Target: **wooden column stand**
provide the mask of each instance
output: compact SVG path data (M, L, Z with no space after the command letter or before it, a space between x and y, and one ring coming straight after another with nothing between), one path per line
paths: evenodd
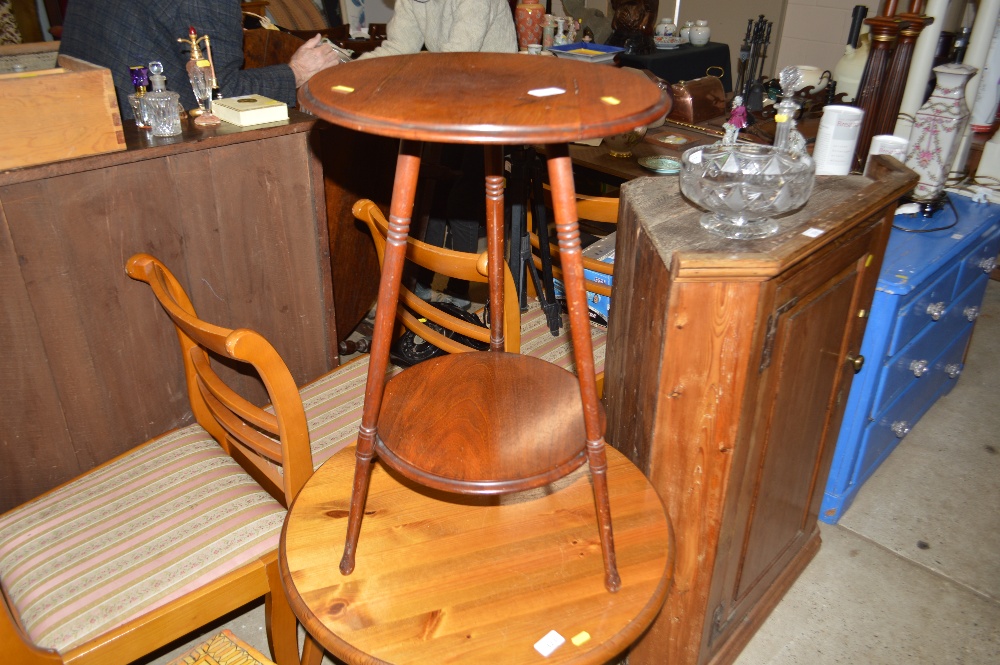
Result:
M868 152L872 138L875 134L875 125L891 52L900 31L900 19L894 16L898 0L888 0L883 15L864 20L870 27L872 43L868 59L859 87L859 91L854 104L865 112L855 151L854 162L854 169L860 171Z
M897 15L902 22L896 46L892 53L885 77L885 83L881 91L881 97L876 105L877 113L874 122L872 134L868 138L869 147L872 136L892 133L896 123L907 81L916 41L924 28L934 22L934 18L923 14L924 4L923 0L912 0L909 12ZM868 148L862 154L856 153L856 159L866 160Z

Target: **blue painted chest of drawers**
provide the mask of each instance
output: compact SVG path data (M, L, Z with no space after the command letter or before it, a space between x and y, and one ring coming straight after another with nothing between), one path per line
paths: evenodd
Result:
M854 499L858 490L934 402L952 389L962 370L965 353L1000 246L1000 205L975 203L969 198L949 193L952 204L929 218L897 214L893 225L917 232L892 229L860 353L866 360L852 384L819 516L823 522L836 523Z

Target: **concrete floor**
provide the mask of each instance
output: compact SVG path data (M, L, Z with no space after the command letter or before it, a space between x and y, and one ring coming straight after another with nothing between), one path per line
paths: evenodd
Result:
M1000 435L1000 282L990 282L963 375L952 393L938 401L866 484L837 526L820 525L824 545L737 660L737 665L862 665L995 665L1000 663ZM226 627L267 654L262 605L256 605L213 628L211 635ZM205 637L195 637L144 662L161 665L183 654Z

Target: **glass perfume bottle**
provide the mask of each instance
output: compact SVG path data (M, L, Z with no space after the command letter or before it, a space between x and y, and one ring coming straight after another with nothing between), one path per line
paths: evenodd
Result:
M135 89L135 92L127 96L130 105L134 116L136 126L141 129L150 129L150 124L143 110L142 101L147 92L149 84L148 69L143 66L134 66L129 68L131 77L131 81Z
M209 57L203 57L199 42L204 41L208 51L208 36L198 37L194 27L190 27L188 38L179 38L178 41L187 44L190 49L190 60L185 64L194 95L198 103L198 109L190 110L189 115L194 116L194 123L199 126L212 126L220 124L221 120L212 113L213 88L217 87L212 63Z
M166 78L163 74L163 65L159 62L151 62L149 65L150 79L153 90L146 93L142 99L142 107L150 123L153 135L161 137L180 135L182 131L178 110L179 106L179 93L167 91L165 87Z

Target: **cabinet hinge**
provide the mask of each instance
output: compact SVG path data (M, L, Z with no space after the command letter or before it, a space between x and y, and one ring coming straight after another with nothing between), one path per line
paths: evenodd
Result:
M761 362L759 368L759 373L763 373L763 371L769 367L773 350L774 340L776 334L779 316L786 312L797 304L799 297L794 297L777 308L774 313L769 316L766 329L764 342L761 354Z

